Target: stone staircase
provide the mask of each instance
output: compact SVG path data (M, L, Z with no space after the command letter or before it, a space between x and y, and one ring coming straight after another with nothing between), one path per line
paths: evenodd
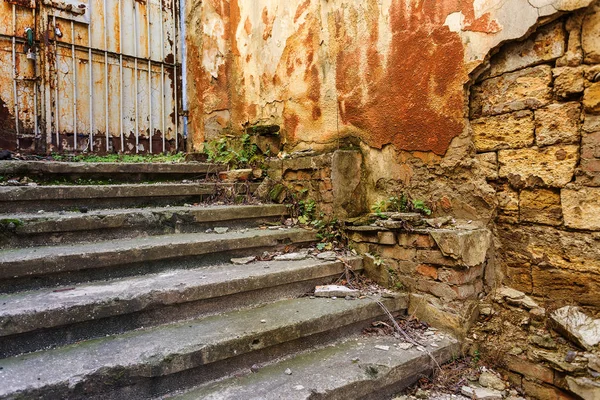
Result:
M386 319L378 300L393 313L406 312L407 296L369 297L351 300L306 297L318 285L335 281L349 264L355 271L362 271L362 260L358 257L324 260L310 255L294 260L253 261L247 264L234 264L230 259L299 248L315 243L314 231L278 225L287 211L286 206L269 204L239 205L208 205L203 202L225 188L238 196L247 196L257 183L225 184L214 178L220 168L211 164L165 165L0 162L0 176L29 176L47 183L71 178L100 179L111 176L110 185L48 184L0 187L0 399L291 399L384 398L431 371L430 356L416 348L402 350L394 337L371 337L360 334L373 321ZM458 343L445 335L426 347L439 362L446 361L458 351Z

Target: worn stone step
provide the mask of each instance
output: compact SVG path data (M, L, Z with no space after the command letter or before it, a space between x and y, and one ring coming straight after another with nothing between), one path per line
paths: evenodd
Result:
M311 291L317 285L328 283L340 277L348 264L355 272L362 269L361 258L355 257L340 261L321 261L311 256L305 260L256 262L245 265L222 264L188 270L173 270L155 274L77 285L68 288L48 289L0 295L0 357L27 352L50 346L62 345L86 339L198 316L219 313L250 304L258 305L283 298L296 297Z
M12 249L0 251L0 281L76 271L87 271L110 267L120 267L132 264L147 264L172 259L179 259L232 251L241 249L260 248L279 245L283 243L308 243L315 240L316 235L314 231L297 228L280 228L275 230L247 229L232 231L222 234L214 233L198 233L163 235L129 239L121 239L92 243Z
M154 205L173 205L186 202L192 203L199 202L210 196L217 196L221 194L230 198L251 193L258 187L258 183L239 183L201 182L199 183L166 183L144 184L90 185L23 186L0 186L0 209L4 213L25 212L79 210L84 207L89 209Z
M195 178L203 178L227 169L227 165L221 164L191 162L181 163L150 163L100 162L68 162L46 161L0 161L0 176L9 177L26 177L47 180L63 179L73 181L80 179L109 179L113 181L134 182L148 180Z
M85 213L77 212L55 212L0 214L0 248L33 246L48 244L106 240L126 236L133 237L143 235L151 235L173 233L188 233L201 231L215 227L255 227L261 223L277 221L289 212L285 205L271 204L259 205L203 205L187 207L157 207L95 210Z
M338 300L301 298L281 301L250 309L245 309L199 319L130 332L125 334L88 341L56 349L0 360L0 399L16 398L67 399L71 398L100 399L145 399L167 393L173 389L204 382L240 368L313 345L355 331L357 325L363 325L383 314L375 299ZM380 299L390 311L395 312L406 309L406 297Z
M389 336L379 337L358 336L269 365L262 367L254 373L248 371L245 375L210 383L181 394L167 395L162 399L179 400L264 400L363 399L367 400L386 399L406 388L421 378L430 375L435 366L430 356L414 347L404 350L398 346L399 340ZM460 353L459 343L451 337L445 336L436 341L433 337L422 342L439 364L447 362ZM379 350L388 346L389 350ZM291 375L284 373L289 369Z

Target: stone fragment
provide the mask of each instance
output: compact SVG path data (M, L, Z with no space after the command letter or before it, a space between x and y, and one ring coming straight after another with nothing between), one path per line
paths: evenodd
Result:
M583 100L583 105L586 111L592 113L600 113L600 82L596 82L591 85L585 90Z
M274 257L274 260L279 261L296 261L306 259L308 255L306 252L295 252L291 253L288 253L280 255Z
M479 153L475 157L477 161L477 169L479 172L485 179L494 180L498 179L498 160L496 152Z
M590 355L590 357L588 359L588 368L592 370L600 373L600 356L596 355Z
M410 343L399 343L397 347L403 350L407 350L413 347L414 347L414 345Z
M588 400L600 400L600 382L598 382L586 377L574 377L568 376L566 379L570 391L574 393L583 399Z
M472 106L473 116L485 116L494 115L526 109L534 109L542 107L550 102L552 92L550 86L552 79L551 67L547 65L541 65L533 68L528 68L486 80L479 87L474 89L472 99Z
M227 182L234 182L245 181L249 180L250 176L252 175L253 171L252 169L238 169L236 170L223 171L219 172L219 177L222 181Z
M390 347L386 345L377 345L376 344L375 349L385 351L389 351Z
M598 34L600 31L600 5L596 3L584 18L582 26L582 46L585 56L584 61L591 64L596 63L600 63L600 38Z
M376 222L377 225L387 229L394 230L406 230L407 228L407 222L403 221L393 220L387 219L389 220L380 220Z
M480 385L484 387L501 391L505 389L505 382L500 378L493 373L489 371L485 371L481 373L478 381Z
M475 120L470 123L473 131L473 141L478 152L494 151L494 150L526 147L532 145L534 140L534 128L533 113L530 111L517 111L515 113L486 117Z
M564 30L561 23L553 23L540 28L531 36L527 40L511 43L504 46L500 52L491 59L491 64L490 75L495 76L545 62L556 59L564 54L566 41Z
M520 215L521 221L552 225L560 225L562 222L562 218L561 197L559 193L548 189L535 189L531 190L521 190L519 203L520 207Z
M379 244L388 245L395 245L396 243L396 236L394 232L385 231L381 231L377 233L378 237Z
M304 386L300 385L296 385L295 387L294 385L294 390L299 391L300 391L304 390Z
M470 399L472 399L474 394L474 389L468 386L462 386L461 390L461 394L469 398Z
M485 229L478 229L474 230L437 230L429 233L440 249L443 255L455 259L461 266L472 267L481 264L485 261L487 253L491 245L491 233Z
M583 313L579 307L573 306L566 306L552 312L550 316L555 330L565 336L579 346L588 350L592 350L600 341L600 319L594 319Z
M538 304L532 299L524 293L515 289L507 287L502 287L497 290L496 295L496 300L503 300L507 302L512 305L523 307L527 309L531 309L538 308Z
M232 258L230 261L234 264L239 265L243 265L248 264L256 260L256 257L252 256L248 257L240 258Z
M498 155L500 167L499 174L500 178L508 178L511 184L516 187L525 186L536 186L541 184L556 187L562 187L572 180L579 155L579 146L575 145L556 145L543 148L531 148L515 150L501 150Z
M285 369L284 373L287 375L292 375L292 370L290 368L286 368L288 369Z
M338 259L337 258L337 254L333 251L327 251L325 252L319 253L317 256L318 259L322 260L326 260L330 261Z
M449 216L445 216L447 217L441 217L424 219L425 224L430 227L438 229L442 227L451 223L453 219Z
M229 230L229 228L227 227L215 227L214 230L215 233L219 234L223 234L228 232Z
M580 134L579 132L581 113L581 107L579 103L575 102L565 103L553 104L535 111L535 130L536 144L539 146L545 146L560 143L568 144L579 143Z
M557 95L562 98L568 98L583 92L585 88L585 82L582 68L563 67L553 69L554 83L554 90Z
M544 336L536 335L532 335L529 337L529 341L539 347L552 350L557 348L556 342L549 336L545 335Z
M416 223L420 222L423 218L421 214L417 213L392 213L389 215L390 219L397 221L405 221L411 223Z
M339 285L323 285L321 286L316 286L314 295L317 297L347 297L345 296L358 297L359 295L359 290L351 289L347 287Z
M473 389L473 398L477 400L502 400L503 398L502 393L501 391L492 389L477 387Z
M592 230L600 230L600 188L582 188L578 190L570 189L563 189L561 192L561 198L562 208L565 224L568 228Z

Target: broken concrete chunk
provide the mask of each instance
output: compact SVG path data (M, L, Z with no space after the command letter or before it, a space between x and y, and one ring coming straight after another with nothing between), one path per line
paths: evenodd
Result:
M315 297L331 297L329 298L337 297L344 297L348 296L353 297L359 297L359 291L355 289L351 289L347 287L338 285L325 285L321 286L315 286Z
M308 254L304 252L296 252L294 253L289 253L281 255L276 256L275 255L274 260L279 261L295 261L302 260L307 258Z
M600 319L594 319L583 313L579 307L573 306L565 306L553 312L550 317L556 331L560 333L579 346L587 350L591 350L600 343Z
M238 258L233 258L229 261L231 261L231 263L238 265L245 265L250 263L257 259L255 258L257 257L251 256L250 257Z
M329 261L338 259L337 258L337 254L333 251L327 251L325 252L319 253L317 256L318 259L323 260L327 260Z

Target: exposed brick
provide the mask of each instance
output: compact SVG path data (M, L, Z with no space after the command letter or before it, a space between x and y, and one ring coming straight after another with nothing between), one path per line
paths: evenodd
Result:
M482 265L464 269L457 269L441 268L438 272L438 276L440 281L447 283L457 285L461 285L475 281L477 279L482 277L484 268Z
M557 388L546 384L540 384L533 381L527 379L523 379L523 383L522 385L523 389L527 395L540 400L578 400L574 397Z
M398 244L403 247L431 248L435 247L435 243L430 235L424 234L402 233L398 233Z
M381 257L385 259L389 259L387 258L403 261L409 261L415 259L416 250L411 248L404 248L396 245L394 246L381 246L380 253Z
M507 368L512 371L521 374L526 378L534 379L551 384L554 384L554 371L540 364L534 363L526 359L520 357L508 355L505 359Z
M375 233L353 232L352 231L349 235L349 240L351 241L360 243L361 242L375 243L379 243L379 239L377 234Z
M395 245L396 243L396 237L395 233L382 231L377 233L379 241L380 244L387 245Z
M319 173L320 179L326 180L324 179L330 179L331 177L331 168L327 167L319 170Z
M297 171L297 179L300 180L311 180L313 177L313 171L309 170L301 170Z
M418 250L416 254L416 260L421 263L428 264L447 266L456 266L456 261L449 257L444 256L439 250Z
M334 188L333 187L331 179L330 179L326 178L328 179L324 179L319 183L319 187L320 191L330 191Z
M458 293L450 285L440 282L429 280L416 280L416 289L422 292L430 293L437 297L447 301L454 300L458 298Z
M438 268L434 266L423 264L419 264L416 268L416 273L423 276L431 278L435 280L439 279L438 278Z

